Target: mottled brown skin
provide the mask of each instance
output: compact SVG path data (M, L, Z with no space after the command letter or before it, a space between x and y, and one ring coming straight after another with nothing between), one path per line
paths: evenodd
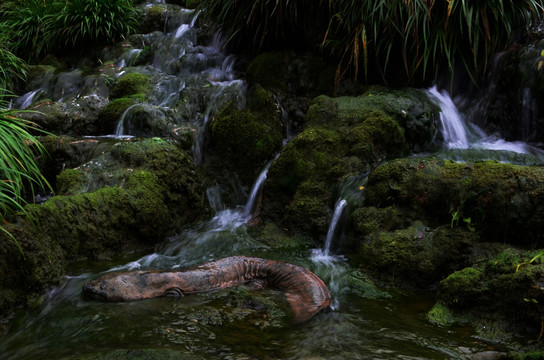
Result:
M89 281L82 286L84 293L98 299L108 301L132 301L165 296L179 296L247 284L257 287L269 286L281 290L285 296L295 315L294 322L299 323L307 321L320 311L330 305L330 294L328 289L321 279L310 271L302 267L286 262L241 256L233 256L204 264L194 268L182 271L139 270L135 271L108 273L94 280Z

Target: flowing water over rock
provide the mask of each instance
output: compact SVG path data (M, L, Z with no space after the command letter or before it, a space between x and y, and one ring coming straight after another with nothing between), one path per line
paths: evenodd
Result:
M467 121L457 108L450 96L446 91L439 91L436 86L427 90L430 97L434 99L441 109L440 119L441 129L445 147L444 157L460 161L463 157L463 150L477 150L468 152L468 160L474 154L490 159L508 162L513 162L525 164L538 163L544 162L544 151L521 141L508 141L493 135L488 135L479 127Z

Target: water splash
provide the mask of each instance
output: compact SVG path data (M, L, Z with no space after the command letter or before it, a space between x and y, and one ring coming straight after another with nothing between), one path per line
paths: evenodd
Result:
M15 106L20 109L25 109L40 98L41 95L45 93L45 89L41 88L34 90L25 94L18 98L15 102Z

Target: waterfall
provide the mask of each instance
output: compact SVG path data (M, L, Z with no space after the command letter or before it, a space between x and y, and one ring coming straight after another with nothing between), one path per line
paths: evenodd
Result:
M15 103L16 107L20 109L25 109L33 103L44 93L44 89L40 88L35 90L34 90L23 95L23 96L19 97Z
M463 115L459 112L452 99L446 91L439 91L435 86L427 90L429 97L434 100L439 107L441 111L440 115L441 129L444 140L444 144L447 149L474 149L509 152L533 156L544 162L544 151L521 141L510 142L496 136L486 134L484 130L473 124L467 122Z
M269 161L261 173L252 187L251 191L245 206L243 213L245 217L249 218L251 217L257 203L261 189L266 179L268 170L273 162L273 161L277 159L279 155L279 153L270 161Z
M317 262L334 262L336 259L332 256L330 254L332 244L335 239L338 232L338 226L344 214L344 211L347 206L347 201L344 199L340 199L336 202L333 215L328 230L323 249L314 249L312 252L312 261Z
M467 135L467 127L455 105L452 100L446 92L439 92L435 86L428 90L428 92L431 96L437 100L441 108L440 117L440 123L445 145L449 148L455 148L466 149L469 147L469 143Z
M332 241L335 235L337 228L338 224L340 220L344 210L347 205L347 200L341 199L336 202L334 213L328 231L323 251L325 256L328 256L330 252Z
M347 269L346 260L344 256L331 256L330 253L332 244L338 231L338 227L347 206L347 201L341 198L336 202L333 216L327 234L323 249L313 249L310 259L316 267L313 271L324 280L327 282L331 295L331 304L330 306L332 310L338 310L339 306L339 302L338 298L344 286Z

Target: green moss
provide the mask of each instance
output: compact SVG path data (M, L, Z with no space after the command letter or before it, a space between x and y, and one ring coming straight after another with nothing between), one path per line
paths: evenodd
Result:
M481 269L476 269L471 267L467 267L459 271L455 272L440 282L439 289L439 298L448 306L457 307L455 308L474 305L482 295L486 293L487 289L483 280L483 273Z
M299 186L295 195L291 203L285 207L284 222L291 229L296 229L296 231L314 236L327 232L330 216L330 205L331 201L330 194L325 183L321 182L306 181Z
M308 126L322 125L329 124L336 122L338 117L338 103L331 98L324 95L322 95L317 97L313 100L312 104L309 108L306 115L305 122Z
M149 75L138 73L129 73L119 78L117 82L113 87L110 92L110 96L113 98L118 98L125 97L130 95L143 94L150 92L150 79Z
M383 231L387 232L396 229L402 228L406 220L404 218L400 210L394 207L379 208L373 207L364 207L356 209L350 217L353 224L353 229L359 236L364 237L376 232Z
M11 238L3 232L0 233L0 272L4 275L0 276L0 315L4 316L17 308L28 304L37 296L42 294L46 286L57 283L63 275L66 262L61 248L56 240L48 238L33 228L26 220L27 227L23 227L18 224L3 224L3 227L15 237L23 251L24 256ZM22 218L22 222L26 221Z
M427 319L432 323L436 325L443 326L448 326L453 324L459 320L454 316L454 314L448 309L449 308L440 302L435 304L431 310L427 314Z
M544 276L544 264L536 256L544 250L532 251L524 251L517 249L507 248L488 261L480 268L469 267L452 274L440 282L437 295L440 302L449 308L456 316L460 315L468 319L477 327L482 323L488 324L490 331L485 331L484 336L499 336L503 338L509 333L515 332L522 333L532 332L539 333L544 312L541 305L544 301L544 295L542 283Z
M367 279L364 275L357 271L355 271L348 274L346 278L347 283L349 284L350 290L359 296L368 299L387 299L392 298L390 294L378 288L371 280Z
M539 360L544 358L544 351L532 351L534 352L524 353L511 353L508 355L512 356L512 359L517 360Z
M255 85L251 90L248 95L247 104L248 109L253 112L261 113L266 114L272 114L276 113L278 109L273 94L265 89L259 85Z
M419 222L415 222L406 229L403 222L407 221L394 209L378 210L380 209L356 209L352 221L361 220L353 225L357 231L361 231L360 235L349 234L346 243L348 256L352 262L357 264L365 269L377 279L387 283L401 284L405 287L427 288L435 286L441 280L453 272L467 266L477 239L471 232L461 229L452 229L448 227L442 227L433 231Z
M165 229L169 229L169 222L172 221L159 184L157 176L149 172L141 170L137 170L127 179L126 188L130 195L129 202L132 208L136 210L135 215L139 236L150 237L156 236L160 237L165 234Z
M255 173L262 168L265 164L282 145L282 127L275 109L267 112L265 107L261 109L264 113L260 112L256 113L248 110L237 110L230 104L221 111L212 124L212 135L215 147L220 157L238 171L244 182L254 178Z
M388 156L386 157L399 156L406 152L406 144L404 136L404 131L394 119L382 112L372 111L364 114L366 115L362 124L357 125L352 129L358 138L354 146L352 151L359 156L366 158Z
M309 249L313 244L307 237L291 236L286 232L273 223L267 223L262 226L257 235L259 239L274 249L291 253L298 251Z
M83 192L87 185L85 176L81 170L71 169L66 169L60 173L57 177L56 181L57 187L56 191L57 195L71 195Z
M263 53L256 57L248 66L246 75L248 80L253 83L259 84L266 88L285 90L287 86L286 78L287 70L287 65L284 54L279 52L270 52L266 53Z
M544 169L540 167L521 166L488 161L471 164L462 164L430 158L394 160L376 169L369 177L367 190L366 205L376 205L382 206L395 205L404 208L419 218L427 219L435 225L450 224L467 227L489 241L501 242L505 241L516 244L527 244L539 246L542 217L535 215L544 213Z

